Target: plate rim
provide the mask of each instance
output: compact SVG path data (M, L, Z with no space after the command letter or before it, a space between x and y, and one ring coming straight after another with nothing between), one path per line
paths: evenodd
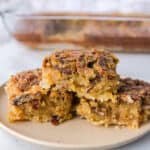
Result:
M137 140L141 138L150 132L150 128L149 128L137 136L129 139L129 140L124 141L109 145L100 146L98 145L93 146L87 145L83 144L85 145L80 145L80 146L73 144L67 144L59 143L49 142L41 140L38 140L27 136L15 131L12 129L6 126L4 123L0 122L0 127L5 131L11 135L12 135L17 138L25 141L28 142L35 144L49 147L60 148L68 148L66 149L72 148L77 149L81 148L88 149L94 148L109 149L118 147L123 146L124 146ZM150 126L150 121L149 124Z

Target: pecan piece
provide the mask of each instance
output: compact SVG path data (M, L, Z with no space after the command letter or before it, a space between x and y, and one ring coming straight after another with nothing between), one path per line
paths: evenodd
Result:
M51 121L52 124L54 125L58 125L59 123L59 121L58 116L52 116Z

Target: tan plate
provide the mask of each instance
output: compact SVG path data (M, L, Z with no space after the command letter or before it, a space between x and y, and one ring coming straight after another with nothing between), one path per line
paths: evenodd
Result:
M135 140L147 133L150 129L150 122L144 125L139 129L132 130L132 129L123 128L121 129L113 128L96 127L91 125L84 120L82 120L78 118L66 122L58 126L54 126L49 123L45 123L41 124L42 123L25 122L9 123L6 118L8 109L8 101L6 95L4 91L4 87L3 85L0 89L0 126L7 131L13 135L24 140L26 140L34 143L43 145L48 146L52 148L56 148L67 149L65 148L74 149L98 149L107 149L117 147L126 144Z

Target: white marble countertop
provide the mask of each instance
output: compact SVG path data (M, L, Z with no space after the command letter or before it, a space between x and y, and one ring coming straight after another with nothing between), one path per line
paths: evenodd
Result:
M13 74L19 71L40 67L42 59L46 54L51 53L47 50L43 51L30 50L24 47L23 47L14 41L12 40L7 41L9 42L4 42L4 44L0 44L0 52L1 50L0 57L0 84L1 84L8 79L9 75ZM139 54L135 55L131 54L117 54L121 60L118 67L118 71L124 76L129 76L138 78L150 81L150 54ZM1 150L11 150L9 149L16 150L21 150L19 149L26 150L47 150L50 148L47 148L29 143L26 142L16 138L10 135L1 129L0 130L0 140ZM137 141L134 142L126 146L117 149L120 150L149 150L150 148L150 134L147 134L147 135Z

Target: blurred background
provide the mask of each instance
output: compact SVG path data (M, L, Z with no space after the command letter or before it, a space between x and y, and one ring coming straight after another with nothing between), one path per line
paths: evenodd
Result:
M12 37L13 37L24 44L34 48L43 49L53 47L52 44L57 43L62 43L73 44L76 46L87 46L85 43L91 42L88 46L104 47L113 48L116 50L125 49L131 51L130 47L134 48L136 52L137 51L141 51L140 46L147 52L150 46L149 45L150 42L147 42L145 46L143 46L144 42L141 41L145 39L149 40L150 28L149 18L150 10L150 0L116 0L79 0L75 1L71 0L42 0L37 2L37 0L0 0L0 8L1 14L0 29L1 33L0 38L0 43L5 42L8 38L8 31ZM117 39L121 37L122 39L122 43L119 43ZM141 45L134 41L140 40ZM76 16L68 18L67 17L72 15L72 14ZM111 39L115 37L116 41ZM105 38L106 40L102 39L100 38ZM57 17L61 15L64 16ZM92 42L95 40L96 42ZM109 47L106 45L110 45Z

